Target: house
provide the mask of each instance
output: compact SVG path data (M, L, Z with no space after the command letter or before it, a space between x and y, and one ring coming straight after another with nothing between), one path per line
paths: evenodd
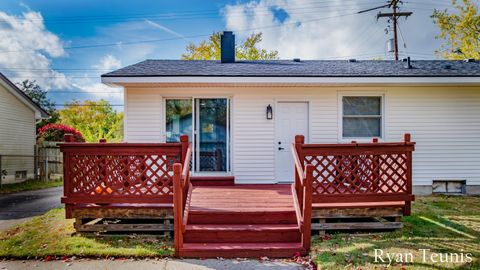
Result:
M471 194L480 194L480 69L480 62L471 60L459 61L429 60L409 61L374 61L362 60L312 61L306 60L234 61L234 52L222 50L223 61L148 60L102 75L102 81L108 85L123 86L125 95L125 142L168 142L171 132L189 134L194 145L193 169L196 176L234 176L236 184L293 182L293 170L289 147L295 134L304 134L309 143L337 143L355 141L369 141L375 137L382 141L391 141L400 138L402 133L409 132L418 144L414 157L413 177L414 192L418 194L431 194L434 183L437 191L464 191ZM174 126L167 124L187 113L192 120ZM214 173L204 162L227 162ZM225 159L205 159L215 151L221 152ZM235 42L225 38L223 42Z
M224 31L221 40L221 61L148 60L102 75L103 83L124 87L125 143L74 143L68 133L60 147L65 161L63 201L67 218L75 218L75 231L90 234L123 232L148 233L174 233L175 256L205 258L230 257L291 257L297 254L306 255L310 252L311 233L344 230L398 229L403 226L401 218L411 214L412 189L417 193L480 193L480 63L472 60L462 61L310 61L301 59L266 61L234 61L234 34Z
M178 134L188 134L193 145L192 176L218 179L232 177L237 184L265 184L293 182L294 169L290 146L296 134L303 134L307 143L341 143L370 141L375 138L385 142L398 140L403 133L409 133L416 142L416 150L413 155L413 191L417 194L430 194L434 192L465 192L471 194L480 194L480 62L475 60L455 61L436 60L400 61L340 60L331 61L311 60L234 61L234 35L229 31L222 35L222 61L148 60L102 75L102 83L124 87L125 121L125 142L166 142L178 139Z
M35 103L2 74L0 72L0 171L2 173L1 182L2 184L22 181L32 177L34 173L34 161L36 138L36 121L40 119L48 117L48 113Z

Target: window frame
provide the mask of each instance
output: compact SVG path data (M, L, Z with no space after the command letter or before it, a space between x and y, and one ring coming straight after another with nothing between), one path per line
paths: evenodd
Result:
M385 111L386 103L386 99L385 92L373 91L343 91L338 94L338 130L338 141L345 143L353 141L362 142L370 142L373 138L377 138L380 140L385 140L385 123L386 115ZM344 110L343 101L343 97L380 97L380 136L378 137L374 136L370 137L343 137L343 122L344 116L343 114ZM358 117L367 117L378 118L378 116L369 115L363 116L359 115Z

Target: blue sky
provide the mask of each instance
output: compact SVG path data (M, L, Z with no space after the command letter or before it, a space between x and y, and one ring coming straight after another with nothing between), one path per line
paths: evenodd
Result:
M15 81L27 78L35 79L46 89L50 91L49 95L56 103L61 104L72 99L97 99L104 98L118 105L124 104L121 91L101 84L99 77L101 73L150 58L178 59L188 43L206 39L208 34L226 29L235 31L238 39L242 39L254 32L263 32L264 38L261 47L278 50L281 58L324 59L346 59L350 58L369 59L378 57L389 59L392 55L385 53L386 43L392 33L386 34L387 20L375 21L377 11L361 14L354 14L359 10L384 4L382 0L279 0L230 1L178 1L72 0L67 1L53 0L1 1L0 8L0 36L7 37L0 39L0 71ZM435 7L443 9L449 6L450 0L409 0L401 9L415 12L413 16L400 24L403 38L408 47L401 46L402 56L410 56L415 59L435 59L434 51L440 47L440 42L434 38L438 31L429 17Z

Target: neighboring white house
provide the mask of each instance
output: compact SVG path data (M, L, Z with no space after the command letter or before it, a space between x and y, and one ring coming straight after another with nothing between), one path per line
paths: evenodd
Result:
M0 72L0 153L1 159L0 168L2 184L21 181L33 176L34 170L34 149L36 142L36 121L42 118L48 117L48 113L41 108L27 96L2 74Z
M404 132L409 132L417 145L414 153L413 184L415 193L431 194L433 182L448 181L449 189L458 191L458 183L466 183L466 193L480 193L480 62L471 60L461 61L423 60L417 61L360 61L350 60L328 61L280 60L268 61L234 61L233 51L224 51L220 61L148 60L102 75L102 81L107 84L124 87L125 117L125 142L154 142L175 141L182 132L191 136L195 150L193 168L195 175L234 175L236 183L276 183L293 181L293 163L289 147L295 134L304 134L308 143L335 143L355 141L370 141L374 136L383 141L400 141ZM221 42L235 42L229 33ZM438 191L445 191L445 185L437 183ZM267 116L269 108L273 109L271 117Z

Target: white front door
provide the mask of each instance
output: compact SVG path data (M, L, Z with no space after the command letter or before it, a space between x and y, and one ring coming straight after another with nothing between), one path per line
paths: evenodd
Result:
M294 178L294 170L293 172L294 165L291 150L291 145L294 141L295 135L304 135L306 143L308 140L308 102L278 102L276 107L275 114L276 138L275 142L276 160L276 182L293 182Z

